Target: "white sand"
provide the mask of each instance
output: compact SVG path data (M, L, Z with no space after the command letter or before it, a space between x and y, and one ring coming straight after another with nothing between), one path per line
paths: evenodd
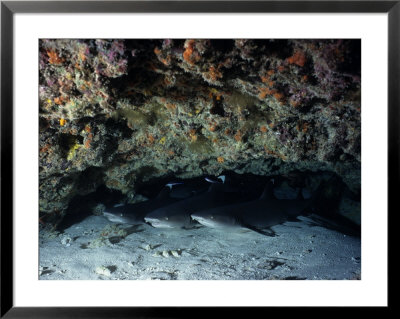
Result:
M133 226L111 224L106 218L99 216L91 216L65 230L63 234L56 236L42 230L40 236L40 261L39 278L43 280L144 280L181 279L186 280L213 279L220 280L305 279L361 279L361 245L360 238L356 238L320 227L312 227L304 222L308 219L301 217L301 222L289 222L272 228L278 236L268 237L252 231L244 232L224 232L204 227L190 230L165 230L153 228L147 225ZM126 229L130 234L120 238L117 233L123 236Z

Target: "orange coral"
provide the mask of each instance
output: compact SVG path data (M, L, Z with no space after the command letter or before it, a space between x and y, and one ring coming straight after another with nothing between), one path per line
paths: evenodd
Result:
M192 142L198 141L197 140L198 136L196 135L196 131L195 129L191 129L189 132L189 134L191 138Z
M282 102L284 98L284 94L277 92L276 91L273 95L278 101Z
M265 83L269 80L269 77L267 76L260 76L262 82Z
M46 51L49 58L49 60L48 60L50 64L58 65L65 61L63 60L65 59L60 58L56 52L52 50Z
M45 153L46 152L50 149L51 145L50 144L46 144L44 147L40 148L39 152L41 153Z
M294 107L296 108L297 107L300 105L300 101L298 101L290 100L290 104Z
M259 97L260 99L264 99L267 95L270 95L274 93L274 91L269 89L270 88L264 87L263 88L259 88L260 94L259 92Z
M193 53L194 49L193 50L194 40L188 40L185 44L185 51L183 53L183 57L185 61L192 64L191 57Z
M272 150L268 149L268 147L266 146L264 146L265 152L269 155L273 155L271 156L277 157L283 160L284 161L288 160L286 159L288 158L284 155L278 153Z
M62 96L54 98L54 103L58 104L56 105L61 105L63 102L64 98Z
M87 57L86 56L83 52L79 52L79 56L82 62L86 61Z
M267 73L267 75L261 76L260 77L262 82L267 84L270 87L274 87L272 86L276 83L270 79L270 76L274 74L275 71L271 70L270 69Z
M161 50L157 47L154 48L154 53L157 55L161 54Z
M242 132L239 130L238 130L234 137L237 142L240 142L242 139Z
M223 163L224 162L224 158L220 156L217 158L217 160L219 163Z
M59 122L60 124L60 126L64 126L66 124L66 120L63 118L61 118Z
M222 78L222 74L219 69L220 68L216 68L213 66L211 66L208 73L210 78L211 78L211 80L215 81L220 78Z
M295 64L301 67L302 67L305 65L306 61L306 57L304 53L299 51L296 51L291 57L287 58L287 60L289 64Z
M85 148L89 149L90 148L90 144L91 144L93 138L93 134L91 133L90 132L85 142Z
M149 143L152 144L154 143L155 139L153 135L151 134L149 134L148 137Z
M185 43L184 48L185 46L185 50L183 53L183 57L186 62L192 65L200 60L200 57L198 53L194 49L195 40L187 40Z
M260 129L261 132L265 133L269 130L268 129L265 125L263 126L261 126Z
M296 128L298 131L303 131L301 132L306 133L308 130L309 124L306 122L300 125L298 124L297 123Z
M284 97L284 95L276 90L277 89L271 89L268 87L262 87L260 88L259 89L260 93L259 94L259 98L262 99L266 98L269 95L273 95L278 101L282 101ZM274 83L272 80L268 83L271 87Z
M166 57L168 58L161 58L160 60L163 64L167 66L170 65L171 61L171 57L169 56Z
M173 111L176 109L176 104L168 103L165 105L168 110Z

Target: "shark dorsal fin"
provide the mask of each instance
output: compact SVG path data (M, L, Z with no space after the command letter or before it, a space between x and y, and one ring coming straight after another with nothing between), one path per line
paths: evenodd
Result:
M170 191L174 186L178 185L181 185L185 183L182 182L172 182L167 184L164 186L169 187Z
M218 179L222 181L222 183L225 183L226 177L225 175L220 175L222 176L218 176Z
M217 179L218 180L214 180L208 177L205 178L206 181L210 183L217 183L222 184L220 183L224 184L225 182L226 176L224 175L220 175L222 176L218 176Z
M269 181L271 182L268 182L263 191L259 199L262 200L268 199L272 199L274 198L273 191L273 182Z

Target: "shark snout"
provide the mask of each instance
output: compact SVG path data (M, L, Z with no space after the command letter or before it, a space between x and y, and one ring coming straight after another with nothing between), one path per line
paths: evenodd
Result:
M150 223L151 224L156 223L161 221L157 218L145 217L144 219L146 223Z
M191 217L192 219L198 221L203 220L203 218L202 217L198 215L192 214Z
M146 223L150 224L154 227L159 228L173 228L173 226L166 221L161 220L158 218L149 217L145 217L144 219Z
M121 217L115 214L107 212L103 212L103 216L107 218L109 221L114 222L121 222L124 220Z

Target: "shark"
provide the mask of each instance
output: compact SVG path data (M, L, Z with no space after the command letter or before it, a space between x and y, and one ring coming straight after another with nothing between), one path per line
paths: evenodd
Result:
M224 191L225 187L224 183L212 183L207 192L182 200L173 204L156 209L145 216L144 220L149 224L157 228L191 228L196 227L196 222L191 218L191 214L216 207L240 202L244 200L249 200L249 194L238 192Z
M150 212L160 207L166 206L178 201L179 199L170 197L170 187L166 186L160 192L155 198L140 202L131 204L116 205L110 208L106 208L102 215L108 219L108 220L115 223L135 225L145 224L144 217Z
M297 216L301 215L305 210L311 206L313 198L306 199L302 198L301 189L296 199L276 199L273 194L273 181L269 181L266 185L262 194L258 199L235 204L204 209L191 214L191 218L202 225L208 227L229 230L252 230L267 236L275 236L275 233L269 227L283 223L289 220L296 220Z

